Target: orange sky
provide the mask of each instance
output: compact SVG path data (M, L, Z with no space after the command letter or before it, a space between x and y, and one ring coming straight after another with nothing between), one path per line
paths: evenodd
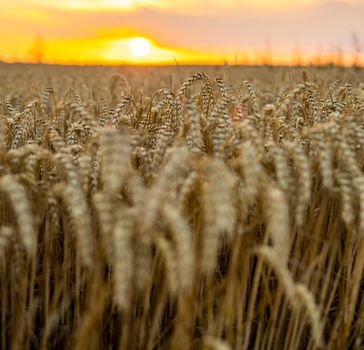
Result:
M39 60L50 63L103 64L156 64L212 63L216 64L229 63L262 63L284 64L334 61L351 64L355 58L355 47L352 33L355 33L358 48L364 45L364 0L265 0L257 1L235 0L34 0L0 0L0 59L8 62L17 61L33 62ZM364 63L363 53L356 56ZM134 38L143 38L149 41L138 41Z

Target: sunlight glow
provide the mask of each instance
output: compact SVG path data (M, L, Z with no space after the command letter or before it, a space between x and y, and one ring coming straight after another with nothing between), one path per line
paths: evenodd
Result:
M143 38L135 38L131 40L130 45L130 51L133 56L138 57L143 57L149 54L150 52L150 47L151 47L150 43L147 39Z
M135 64L139 65L158 64L171 64L175 65L175 60L187 63L194 63L203 61L208 62L214 61L218 62L217 57L210 55L206 56L195 52L191 52L177 48L161 46L149 38L141 37L132 37L123 39L111 40L104 43L104 49L98 48L99 51L102 55L101 60L109 64ZM144 56L140 55L143 53Z
M71 1L67 3L63 4L66 6L72 8L82 8L86 7L90 8L94 7L98 8L103 7L127 7L132 5L132 1L130 0L120 0L118 1L106 1L99 3L100 2L95 2L75 1Z
M56 0L52 2L52 6L56 7L72 9L78 10L76 9L82 10L82 9L91 11L95 10L112 9L133 9L143 6L155 6L155 0L91 0L93 1L87 0L74 0L66 2L64 1Z

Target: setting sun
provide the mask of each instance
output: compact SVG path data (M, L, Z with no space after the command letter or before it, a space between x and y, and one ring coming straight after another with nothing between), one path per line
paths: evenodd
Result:
M147 39L143 38L135 38L131 40L130 45L130 51L133 56L138 57L143 57L149 54L151 45L149 41Z

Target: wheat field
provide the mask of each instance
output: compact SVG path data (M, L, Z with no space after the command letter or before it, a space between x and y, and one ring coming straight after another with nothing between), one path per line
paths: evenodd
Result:
M0 349L332 349L364 349L364 291L362 274L364 265L364 86L364 70L334 68L210 67L73 67L10 65L0 66Z

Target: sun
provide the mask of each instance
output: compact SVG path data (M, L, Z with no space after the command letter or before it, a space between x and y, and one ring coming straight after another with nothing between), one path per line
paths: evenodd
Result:
M130 43L130 51L133 56L138 57L143 57L149 54L151 46L150 41L146 40L148 39L143 38L139 37L141 38L133 38Z

